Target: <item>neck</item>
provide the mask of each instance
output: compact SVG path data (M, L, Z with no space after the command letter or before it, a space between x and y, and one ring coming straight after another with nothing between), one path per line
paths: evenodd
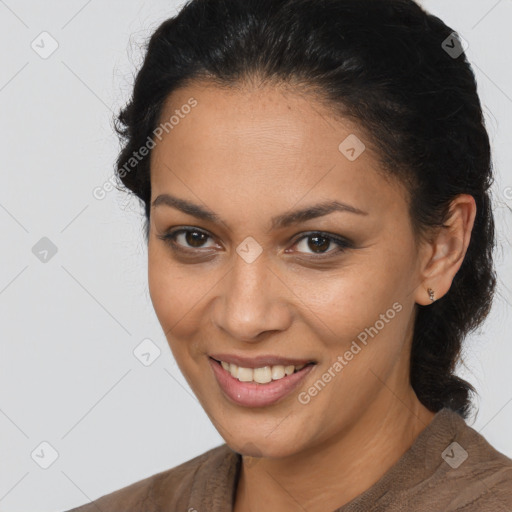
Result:
M399 400L389 392L377 403L372 404L351 426L332 439L289 457L277 459L262 459L248 463L248 458L244 457L238 482L234 512L244 512L269 509L291 512L303 511L314 512L323 512L336 509L346 504L372 486L398 461L436 414L423 407L411 387L406 400Z

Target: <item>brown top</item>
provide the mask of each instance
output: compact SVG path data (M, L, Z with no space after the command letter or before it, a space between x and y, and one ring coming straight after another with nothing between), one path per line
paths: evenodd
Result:
M512 460L496 450L458 414L445 407L436 414L429 425L421 432L412 445L392 467L370 488L334 512L512 512ZM241 457L224 443L178 466L151 476L68 512L232 512Z

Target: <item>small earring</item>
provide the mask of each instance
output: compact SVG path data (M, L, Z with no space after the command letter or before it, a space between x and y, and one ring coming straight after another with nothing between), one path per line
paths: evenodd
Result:
M429 296L430 299L433 303L435 299L434 294L434 290L430 288L427 289Z

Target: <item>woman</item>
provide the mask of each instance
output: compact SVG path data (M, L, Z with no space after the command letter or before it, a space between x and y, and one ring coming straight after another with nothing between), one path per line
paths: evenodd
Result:
M154 308L180 369L225 443L179 466L144 479L74 511L300 511L512 511L512 462L465 423L471 409L472 386L454 374L463 339L487 317L496 283L493 267L494 224L488 191L492 181L490 148L473 74L455 32L411 0L192 0L153 33L129 103L120 114L118 128L124 145L117 161L121 184L135 194L144 206L149 260L149 288Z

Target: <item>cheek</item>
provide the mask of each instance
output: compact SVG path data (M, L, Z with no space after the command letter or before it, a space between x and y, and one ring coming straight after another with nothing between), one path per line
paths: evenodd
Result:
M215 288L215 283L219 280L219 276L206 267L202 268L189 266L177 263L164 248L150 244L148 251L148 284L150 297L157 317L174 355L177 361L181 360L186 351L194 357L201 355L202 349L199 345L199 338L195 335L208 320L205 312L210 294Z
M148 249L148 284L150 297L157 317L168 339L170 338L191 309L193 304L193 297L188 297L194 288L193 278L187 277L172 260L165 250L150 242ZM196 280L195 289L199 285Z
M390 308L397 299L398 294L394 290L392 272L386 271L385 262L378 264L372 264L368 261L341 268L340 271L327 273L310 273L298 274L288 281L299 308L304 311L314 324L314 332L321 339L332 340L346 343L367 327L374 324L377 319Z
M164 259L157 251L149 248L148 255L148 284L150 296L155 312L164 331L172 327L172 320L176 313L176 308L172 307L179 299L179 295L173 275L175 273L169 271Z

